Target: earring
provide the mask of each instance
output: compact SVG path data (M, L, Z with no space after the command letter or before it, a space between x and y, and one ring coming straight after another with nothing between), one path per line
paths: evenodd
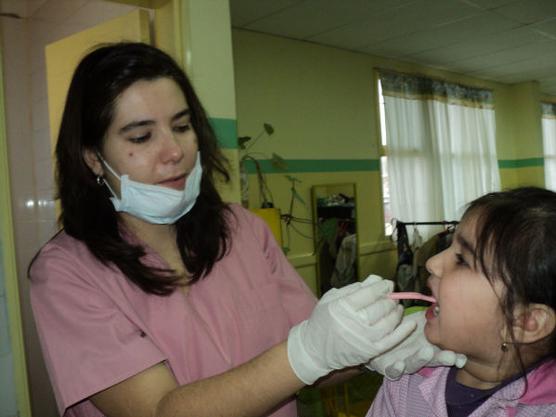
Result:
M103 186L105 182L104 178L100 175L96 177L96 181L99 186Z
M503 342L501 345L501 348L502 352L508 352L509 349L508 344L507 342Z

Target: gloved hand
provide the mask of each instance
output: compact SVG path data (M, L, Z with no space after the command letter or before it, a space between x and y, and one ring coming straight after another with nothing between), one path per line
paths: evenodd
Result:
M425 312L421 311L404 317L402 323L414 323L418 326L413 333L399 345L389 351L378 356L371 360L366 366L368 369L379 372L389 379L394 380L400 378L402 374L408 374L415 373L423 367L450 366L463 367L467 359L465 355L446 350L442 350L428 342L424 334L424 327L426 323Z
M329 290L317 304L310 317L290 330L287 343L288 357L291 367L300 380L309 385L334 370L366 363L375 356L390 349L407 337L416 327L415 322L407 322L399 326L404 309L396 302L385 297L392 291L393 282L376 276L370 276L363 282L354 283L342 288Z

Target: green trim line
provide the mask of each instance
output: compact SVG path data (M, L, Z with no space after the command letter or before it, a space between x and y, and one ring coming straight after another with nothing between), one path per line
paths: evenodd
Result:
M379 159L291 159L285 160L287 166L287 170L282 170L273 166L270 159L258 160L263 172L268 174L283 173L306 173L329 172L375 171L380 171L380 164ZM246 164L247 173L251 174L256 174L255 162L247 159Z
M544 167L544 158L525 158L527 159L505 160L498 160L498 167L501 169L530 168L529 167Z
M209 118L209 122L214 130L218 140L219 146L224 149L238 149L237 136L237 123L235 119L217 118Z
M272 165L271 159L259 159L258 161L263 172L268 174L285 173L295 173L340 172L369 171L373 172L380 171L380 159L291 159L285 160L287 166L287 170L282 170ZM499 169L510 169L536 167L544 167L544 158L525 158L527 159L505 160L498 160L498 165ZM251 160L246 160L245 164L248 174L255 174L256 170L255 163Z

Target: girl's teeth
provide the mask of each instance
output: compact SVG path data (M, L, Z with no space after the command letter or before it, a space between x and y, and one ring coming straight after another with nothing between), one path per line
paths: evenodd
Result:
M440 312L440 309L438 305L436 305L433 310L434 316L438 316Z

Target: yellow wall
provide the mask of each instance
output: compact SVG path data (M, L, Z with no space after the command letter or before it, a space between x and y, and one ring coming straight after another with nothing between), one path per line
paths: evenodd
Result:
M258 159L269 159L273 151L288 161L302 160L309 168L294 170L290 174L301 180L296 189L306 201L306 206L295 203L294 216L311 219L310 189L313 184L355 182L357 186L358 231L360 235L360 279L371 273L379 273L392 278L396 262L396 254L389 239L384 237L380 174L378 170L379 148L379 131L374 68L383 68L421 74L494 90L497 131L497 149L503 188L526 184L543 185L542 146L538 83L532 82L511 86L428 68L309 43L240 30L232 30L237 110L238 136L256 136L264 122L271 123L275 130L273 136L261 138L249 151ZM312 286L315 273L313 241L291 231L289 245L284 231L285 244L290 247L289 258ZM289 184L283 173L267 173L266 177L274 198L274 204L283 211L287 211L290 197ZM329 167L320 171L309 160L326 161L330 160L371 161L371 167L362 171L337 172ZM250 174L250 207L259 205L256 177ZM311 225L297 224L303 235L313 236Z
M511 91L514 97L513 108L514 113L513 124L516 136L514 140L517 159L532 158L542 156L542 135L541 112L539 83L533 81L510 86L508 87Z
M149 18L147 12L139 9L128 14L74 34L47 45L45 49L47 76L48 96L51 138L51 149L55 149L60 124L68 90L72 76L80 60L90 49L103 42L114 42L126 40L139 41L149 43Z
M501 177L501 185L503 189L527 185L544 186L544 178L542 140L541 111L540 104L541 96L538 83L533 81L518 84L505 86L499 88L495 97L496 124L497 130L497 152L499 161Z
M163 50L175 59L179 63L183 63L183 55L179 15L179 0L168 0L163 3L161 2L154 10L153 38L152 40L154 45Z
M240 202L239 183L239 166L236 142L237 133L236 124L236 107L234 85L234 71L232 53L231 28L229 4L228 0L214 0L210 1L194 0L180 0L179 10L182 23L181 27L183 55L186 71L194 86L197 93L215 128L218 137L223 147L224 155L230 162L231 183L227 185L217 184L220 193L224 200L232 202Z

